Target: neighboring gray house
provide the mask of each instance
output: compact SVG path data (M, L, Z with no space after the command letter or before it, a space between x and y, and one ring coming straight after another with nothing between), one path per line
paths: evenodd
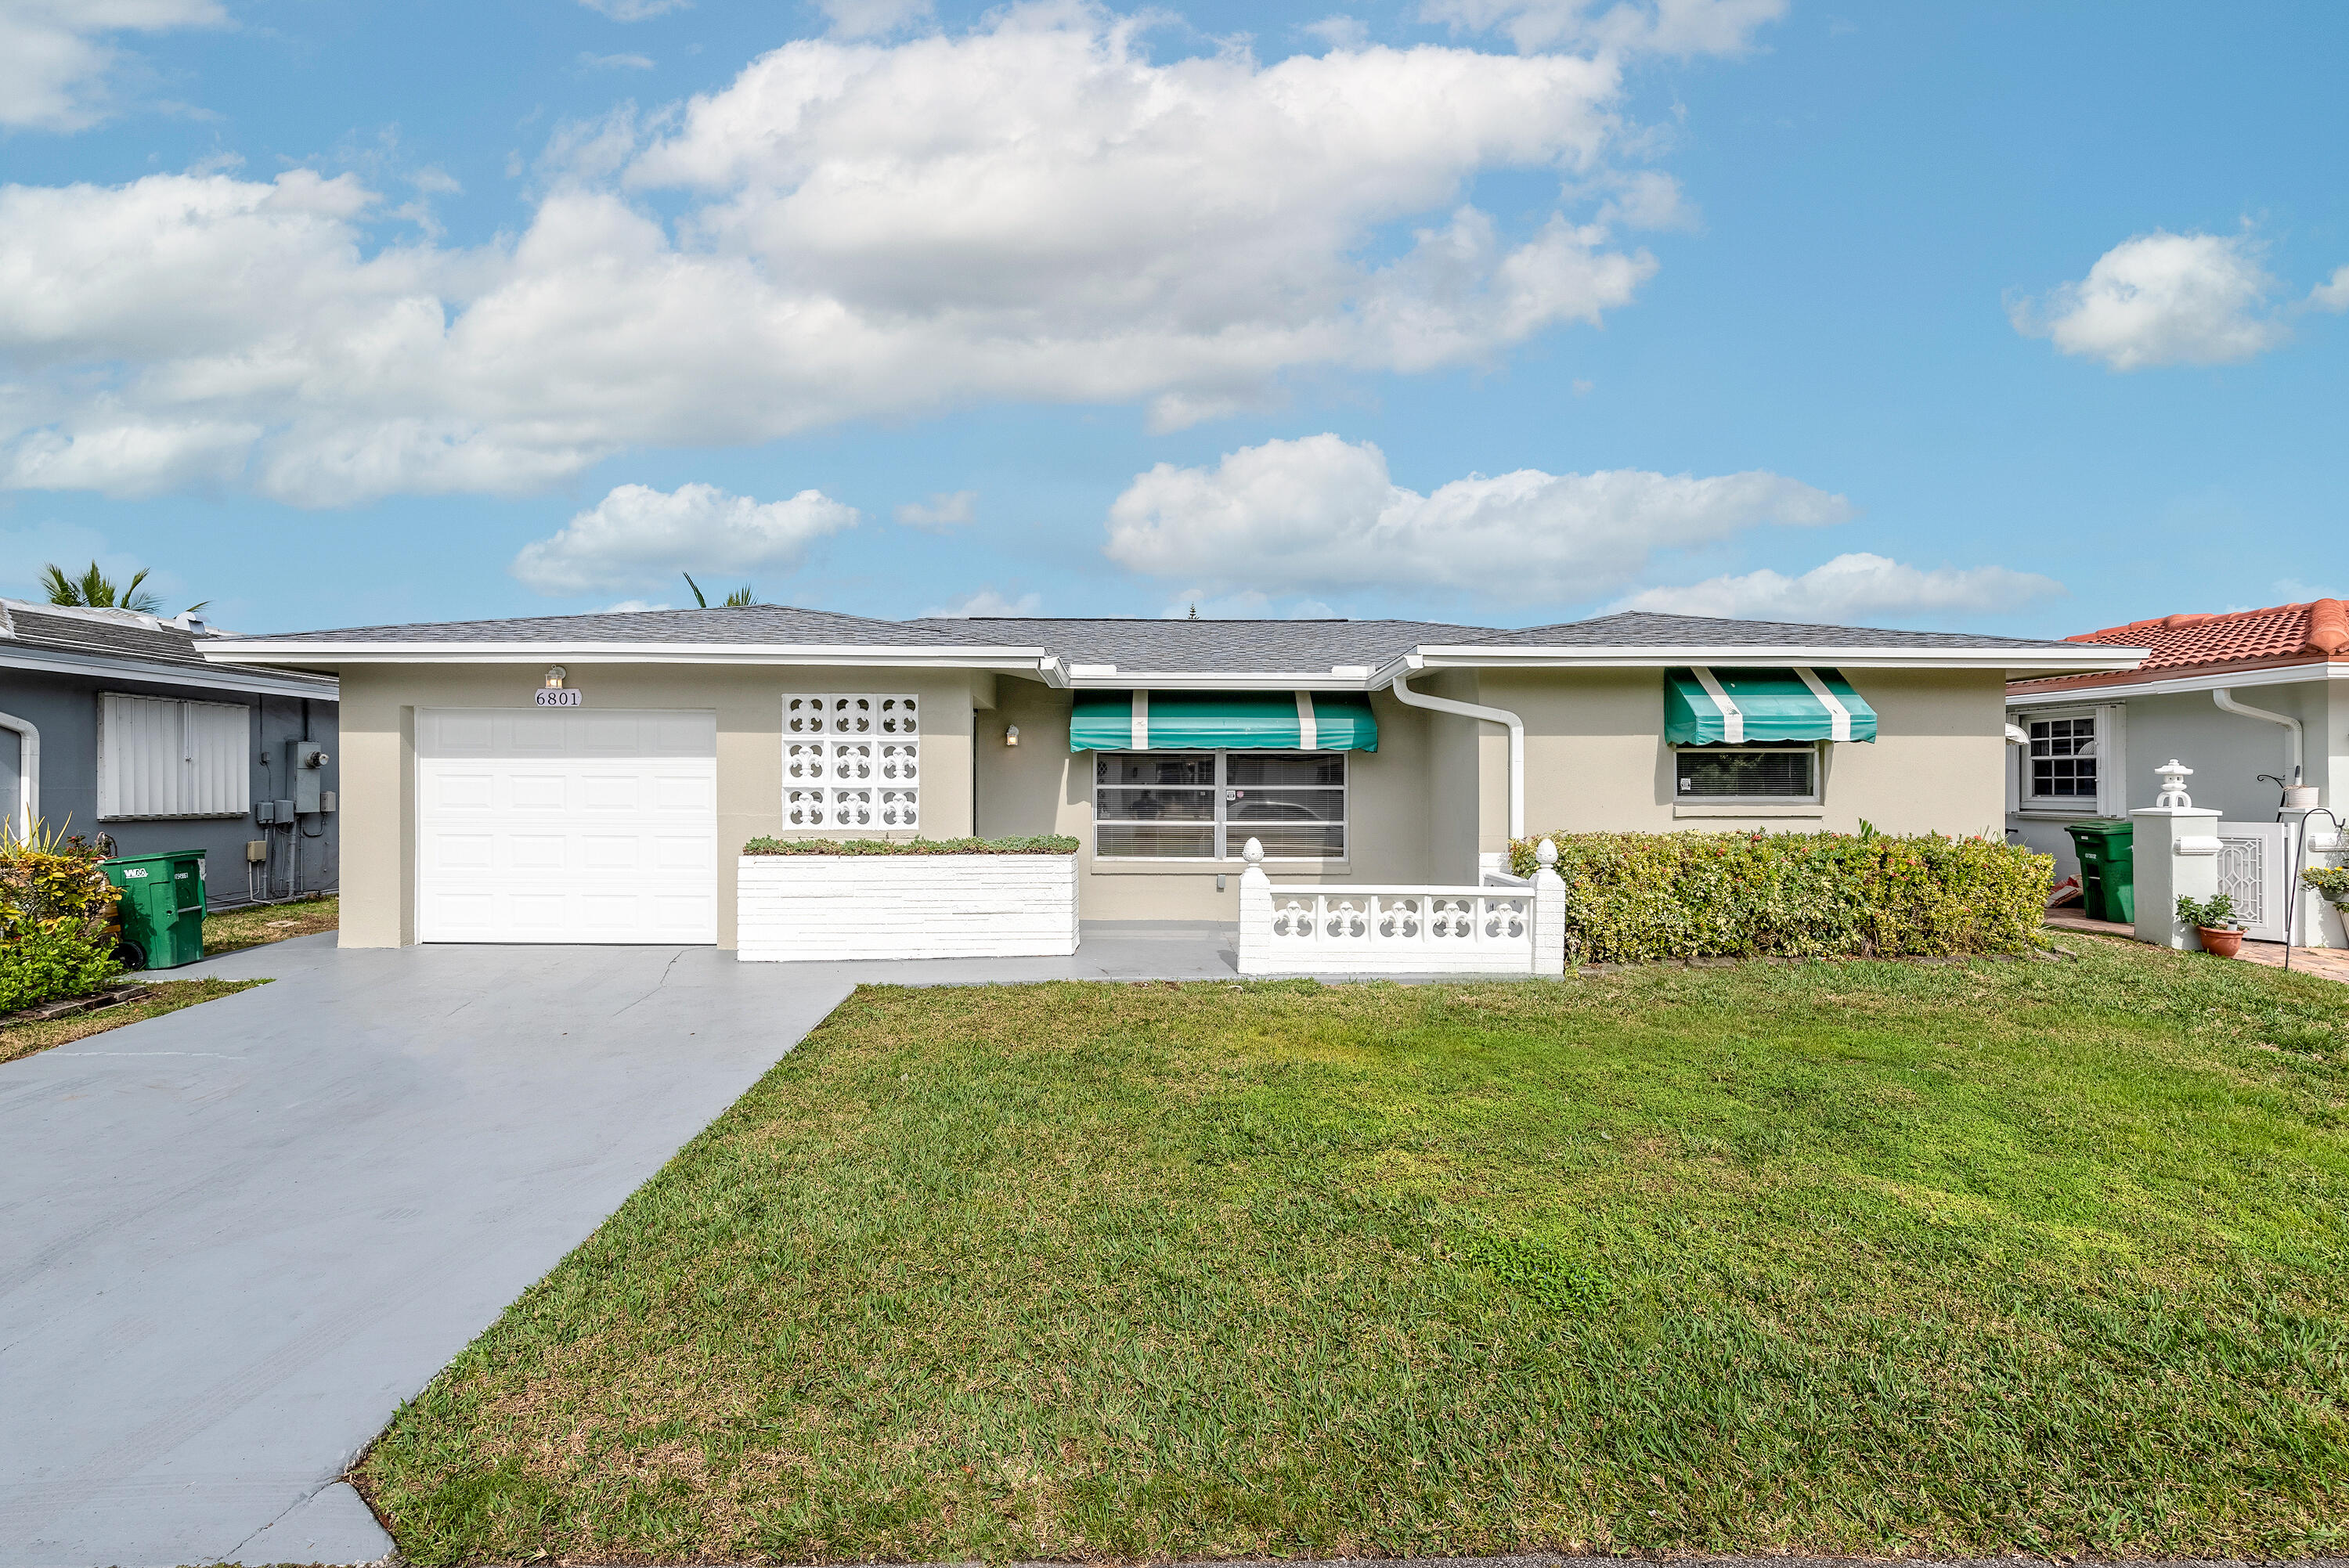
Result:
M199 645L226 641L189 614L173 621L127 610L67 608L0 598L0 811L13 833L36 821L57 831L110 837L122 855L197 849L206 851L210 903L218 907L335 890L338 884L337 684L331 676L208 664Z

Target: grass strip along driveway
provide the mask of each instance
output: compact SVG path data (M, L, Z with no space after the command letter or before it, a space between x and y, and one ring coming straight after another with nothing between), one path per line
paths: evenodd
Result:
M2339 1549L2349 1515L2348 1148L2349 990L2251 966L2081 940L2075 965L1841 964L1633 972L1557 984L865 989L854 997L404 1409L362 1466L362 1482L411 1561L1025 1558L1488 1553L1520 1547L2304 1556Z

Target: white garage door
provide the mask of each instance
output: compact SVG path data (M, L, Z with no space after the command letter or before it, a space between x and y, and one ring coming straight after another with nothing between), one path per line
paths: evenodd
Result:
M424 942L710 944L716 940L715 718L709 711L530 709L420 709L418 717L418 940Z

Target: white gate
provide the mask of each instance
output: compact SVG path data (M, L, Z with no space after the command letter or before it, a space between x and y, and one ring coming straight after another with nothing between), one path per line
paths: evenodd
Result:
M2219 891L2232 897L2236 915L2249 938L2258 941L2283 942L2291 906L2288 886L2292 851L2291 830L2285 823L2220 822L2216 830L2221 844L2218 868Z

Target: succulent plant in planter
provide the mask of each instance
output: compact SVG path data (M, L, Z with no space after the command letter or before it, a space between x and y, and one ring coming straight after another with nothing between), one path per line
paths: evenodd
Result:
M2238 955L2244 934L2236 918L2232 897L2221 892L2206 901L2180 895L2176 905L2178 919L2195 927L2204 950L2216 957L2230 958Z

